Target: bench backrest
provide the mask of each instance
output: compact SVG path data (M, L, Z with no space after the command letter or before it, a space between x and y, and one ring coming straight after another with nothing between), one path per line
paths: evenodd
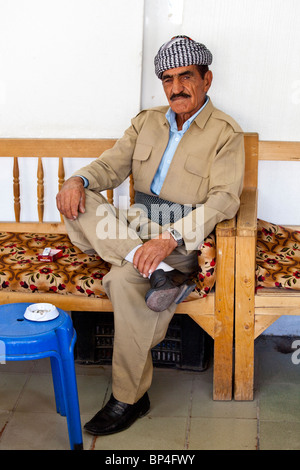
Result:
M1 231L11 231L45 233L65 233L65 228L63 222L44 222L43 218L44 210L44 176L43 157L58 157L58 170L57 174L59 191L65 179L64 160L68 158L96 158L115 144L116 139L0 139L0 157L10 157L14 159L12 180L14 203L15 222L1 222ZM256 188L258 177L258 160L300 160L300 142L277 142L259 141L258 133L246 133L245 138L245 144L246 164L244 186ZM38 222L20 222L21 207L20 198L20 182L19 159L33 157L37 158L36 187L38 218ZM130 178L129 188L131 204L134 200L133 180ZM109 202L113 203L113 191L109 190L107 194ZM32 185L34 181L28 181L27 184Z
M11 176L13 186L14 208L15 222L1 222L1 231L48 233L66 233L63 221L59 222L44 222L44 173L43 158L55 157L58 158L58 184L57 189L60 189L65 179L64 159L69 158L87 158L92 159L96 158L115 144L116 139L0 139L0 157L9 157L13 158L13 173ZM24 184L32 185L36 185L38 222L20 222L21 211L20 192L20 181L19 160L23 158L28 158L34 156L37 160L37 171L34 180L24 182ZM113 203L113 192L108 190L107 195L109 201Z
M278 141L259 141L259 137L257 133L247 133L245 136L245 150L246 162L244 183L244 187L257 187L258 175L258 160L281 161L300 161L300 142Z
M241 195L241 205L245 204L246 210L244 209L238 218L237 234L244 236L250 235L251 231L256 233L257 223L257 206L258 166L258 161L300 161L300 141L260 141L257 133L245 134L245 147L246 161L244 185L248 190ZM295 229L300 229L299 225L291 225Z

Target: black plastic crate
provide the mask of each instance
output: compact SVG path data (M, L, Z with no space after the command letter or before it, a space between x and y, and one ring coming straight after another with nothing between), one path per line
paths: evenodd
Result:
M169 325L165 339L152 349L152 356L154 367L162 367L202 371L207 369L212 353L212 338L187 315L174 315ZM75 348L75 360L80 363L109 365L112 361L113 344L114 336L114 322L112 313L102 312L72 312L72 317L74 326L77 333L77 340Z

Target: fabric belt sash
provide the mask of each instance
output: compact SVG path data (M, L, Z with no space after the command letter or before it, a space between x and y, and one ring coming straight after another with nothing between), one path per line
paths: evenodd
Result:
M159 198L158 196L154 196L150 195L140 192L135 192L135 204L140 206L145 209L149 219L157 223L162 226L166 224L173 223L182 218L188 215L191 211L196 208L191 205L184 205Z

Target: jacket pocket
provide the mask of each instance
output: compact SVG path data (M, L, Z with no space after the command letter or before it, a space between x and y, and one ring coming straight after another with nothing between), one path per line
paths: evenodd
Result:
M132 161L132 174L135 181L140 177L142 177L143 171L147 165L147 163L146 163L150 156L152 152L152 146L150 145L145 144L137 143L133 154Z
M143 161L147 160L150 156L153 147L150 145L138 143L136 143L136 146L133 155L133 160Z
M204 178L208 178L209 174L209 166L208 162L203 162L199 157L199 156L189 154L187 158L185 164L185 170L197 176Z
M195 155L189 154L186 159L184 166L184 172L182 175L182 182L184 182L184 187L182 192L184 193L185 200L191 203L202 203L206 199L209 186L209 176L210 165L208 160L203 161L200 157Z

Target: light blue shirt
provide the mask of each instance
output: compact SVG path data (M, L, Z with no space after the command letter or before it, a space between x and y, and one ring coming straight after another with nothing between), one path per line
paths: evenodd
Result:
M151 184L151 190L153 194L159 195L161 189L166 176L170 165L176 150L180 141L185 133L189 128L191 124L194 120L204 108L209 100L208 96L203 106L190 118L183 124L182 130L178 131L177 123L175 114L170 107L166 114L166 117L170 125L169 140L167 147L161 160L160 164ZM84 188L86 188L90 185L88 179L80 175L73 175L76 176L80 176L83 180L84 184Z
M208 96L203 106L190 118L183 124L182 130L178 130L175 113L170 107L166 114L166 117L170 125L169 141L157 171L153 179L151 186L151 190L153 194L159 195L163 184L171 163L174 155L179 143L183 136L189 128L191 124L198 115L204 108L209 100Z

